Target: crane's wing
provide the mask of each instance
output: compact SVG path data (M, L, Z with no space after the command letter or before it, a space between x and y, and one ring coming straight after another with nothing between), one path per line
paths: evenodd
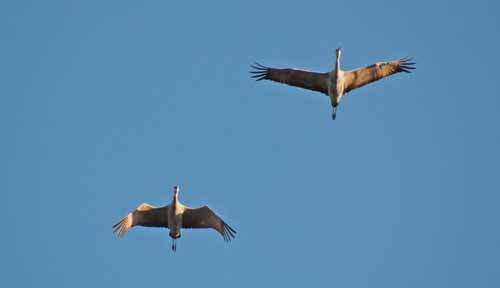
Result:
M381 62L373 64L373 65L349 71L344 73L345 89L345 93L357 88L361 87L367 84L392 75L396 73L402 72L411 73L411 69L415 69L414 65L413 58L406 57L401 59L387 62Z
M184 212L182 220L182 228L210 228L214 229L220 233L223 237L225 241L229 241L233 238L235 238L236 231L227 224L207 206L205 206L195 209L186 207L186 209Z
M253 74L251 77L256 79L256 81L265 80L270 80L298 87L323 93L328 95L328 86L327 88L328 73L320 73L290 68L282 69L270 68L257 63L251 66L254 70L249 72Z
M117 223L113 227L113 232L116 233L119 237L123 237L127 232L131 228L135 226L158 227L168 227L168 213L167 215L168 206L158 208L147 203L143 203Z

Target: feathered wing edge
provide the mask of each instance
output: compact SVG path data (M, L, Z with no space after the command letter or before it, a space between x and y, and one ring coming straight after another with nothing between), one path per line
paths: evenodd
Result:
M254 69L256 70L252 71L250 71L248 72L254 75L250 76L255 79L257 80L255 81L260 81L268 78L267 77L267 76L270 70L270 68L256 62L252 65L249 66Z
M132 213L130 213L113 226L113 233L117 234L121 239L128 231L132 226L132 217L133 217Z
M229 242L232 241L230 240L235 238L236 231L226 223L225 222L221 220L223 225L223 230L224 232L222 234L223 237L225 242Z
M415 59L412 57L407 56L399 60L398 71L399 72L413 73L410 71L416 68L414 65L417 63L412 61Z

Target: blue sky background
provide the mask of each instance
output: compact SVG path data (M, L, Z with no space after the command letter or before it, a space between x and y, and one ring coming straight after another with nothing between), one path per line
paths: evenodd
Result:
M222 1L215 3L150 1L0 1L0 126L1 190L0 287L130 287L160 285L171 288L181 284L226 287L284 286L293 287L500 287L499 176L500 148L499 41L499 1ZM345 70L411 55L417 58L416 74L394 76L350 93L341 104L336 122L331 121L329 99L316 93L267 82L253 82L247 73L253 60L274 67L290 66L325 72L334 66L334 49L343 47L342 65ZM142 202L165 206L171 199L171 186L181 184L181 201L190 206L209 205L238 231L237 238L227 246L214 231L184 231L176 253L170 252L170 239L166 230L137 228L119 240L110 227Z

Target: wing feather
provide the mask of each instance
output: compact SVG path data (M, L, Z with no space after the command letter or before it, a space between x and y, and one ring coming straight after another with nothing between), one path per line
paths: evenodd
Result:
M220 233L226 242L232 240L230 239L235 238L236 231L232 228L226 223L207 206L204 206L196 209L188 208L187 206L185 211L184 211L182 223L182 228L210 228L214 229Z
M411 70L415 69L414 65L417 63L413 62L413 58L407 57L398 60L391 61L385 62L381 62L368 66L349 71L344 73L345 89L345 93L357 88L361 87L365 85L400 72L411 73Z
M253 74L251 77L256 79L256 81L265 80L270 80L293 86L315 91L328 95L328 86L327 88L328 73L320 73L297 69L287 68L283 69L271 68L262 65L256 62L255 64L250 66L255 70L249 72Z
M135 226L156 227L168 227L168 213L167 215L168 206L158 208L152 205L145 203L143 203L132 212L131 212L117 223L113 227L113 232L117 234L119 237L123 237L128 231L130 229Z

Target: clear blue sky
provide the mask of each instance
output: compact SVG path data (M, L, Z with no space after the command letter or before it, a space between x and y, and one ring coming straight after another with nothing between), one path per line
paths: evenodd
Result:
M189 286L222 287L464 287L500 287L499 176L500 151L499 29L500 9L498 1L465 1L261 1L202 3L183 1L2 1L0 5L0 66L1 190L0 287L174 287L187 282ZM249 64L255 61L274 67L290 66L325 72L333 67L335 47L343 47L343 68L350 69L413 54L418 66L414 75L396 75L346 95L334 123L328 98L315 93L267 82L254 82L248 77ZM181 184L181 200L189 206L209 205L238 231L236 240L226 245L214 231L184 231L176 254L170 251L170 239L166 230L137 228L121 239L112 234L111 226L142 202L165 206L171 199L171 186Z

